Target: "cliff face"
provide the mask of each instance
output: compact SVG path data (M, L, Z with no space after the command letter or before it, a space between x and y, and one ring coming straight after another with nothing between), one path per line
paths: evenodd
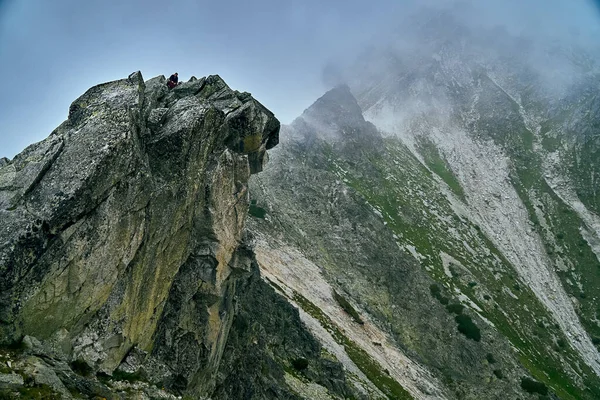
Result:
M94 86L71 105L68 119L45 140L31 146L10 161L4 159L0 167L0 341L4 346L24 342L28 353L42 357L36 361L20 361L20 374L36 362L51 366L61 365L60 381L51 387L65 396L71 391L115 397L116 389L100 385L96 378L85 380L72 372L73 362L87 372L109 377L115 373L138 377L177 393L211 394L215 390L219 368L223 381L232 369L220 363L237 308L238 286L243 286L258 273L251 251L241 238L248 207L248 177L262 170L267 151L278 143L279 123L272 113L247 94L231 90L218 76L189 80L169 92L162 75L145 82L138 71L125 79ZM282 367L273 361L274 366L262 375L273 374L285 393ZM263 398L259 384L249 378L246 383L255 398ZM297 315L286 305L290 320L302 331ZM302 354L303 341L294 346ZM237 389L220 390L235 395Z

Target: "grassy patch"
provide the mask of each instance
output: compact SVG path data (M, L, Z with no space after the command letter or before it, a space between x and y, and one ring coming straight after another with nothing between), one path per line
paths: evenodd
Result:
M112 376L113 380L132 382L143 381L147 381L146 377L139 371L133 372L135 373L130 373L123 371L117 369L117 370L113 371Z
M421 138L419 142L419 151L423 157L425 162L429 168L445 182L456 195L464 201L465 199L465 195L462 187L452 172L447 162L441 156L438 149L432 142L425 138Z
M251 203L249 207L249 215L250 215L255 218L263 219L265 218L267 213L266 209L263 208Z
M18 391L10 392L12 391L0 391L0 399L14 399L37 400L60 400L63 398L62 395L54 391L50 386L46 385L35 385L37 386L19 388Z
M293 368L299 371L306 370L304 369L308 368L309 362L307 359L303 358L298 358L291 361Z
M285 293L285 291L276 283L272 280L267 277L265 277L269 284L275 288L281 293Z
M461 304L455 303L451 304L446 305L446 310L447 308L448 312L458 315L462 314L462 310L463 311L465 307Z
M561 145L561 140L550 136L546 136L542 138L541 142L542 146L546 151L553 152L559 149Z

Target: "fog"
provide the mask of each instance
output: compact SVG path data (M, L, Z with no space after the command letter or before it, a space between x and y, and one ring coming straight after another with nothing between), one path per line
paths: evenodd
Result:
M66 118L69 104L90 87L101 82L122 78L139 69L146 78L178 71L182 79L219 73L233 89L248 91L275 113L282 122L289 123L334 84L355 79L359 71L376 74L386 68L379 56L393 49L406 63L419 61L414 55L427 52L432 40L454 40L458 38L456 27L439 26L430 33L436 37L424 37L420 28L435 15L452 15L458 25L470 32L479 42L469 51L516 53L549 82L568 85L577 73L568 59L574 48L594 60L599 58L600 12L597 2L585 0L480 0L474 1L424 0L386 0L329 2L268 0L216 2L186 0L165 2L139 0L124 2L57 0L51 2L39 0L0 0L0 70L4 79L4 88L0 92L0 156L12 157L30 143L43 139Z
M501 1L491 0L475 1L438 1L412 8L410 13L401 16L391 28L374 33L372 38L353 60L332 60L323 68L323 79L327 86L342 83L355 77L347 77L348 68L356 68L357 64L370 74L382 73L382 57L399 57L408 69L419 69L420 57L429 57L440 50L440 43L451 44L459 49L458 51L484 62L498 61L502 58L521 62L546 79L544 83L555 85L559 79L571 82L579 75L597 69L600 57L600 7L594 2L583 0L568 1L556 0L541 1L531 0L525 3L512 0Z

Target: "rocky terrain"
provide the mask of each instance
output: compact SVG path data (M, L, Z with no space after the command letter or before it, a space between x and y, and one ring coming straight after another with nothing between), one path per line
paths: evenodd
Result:
M397 36L413 46L384 46L366 51L352 67L343 72L346 83L326 93L289 126L282 128L282 144L272 152L268 169L251 179L251 230L257 236L256 257L266 280L302 310L301 318L349 370L376 382L380 371L396 380L406 392L403 397L468 399L529 398L592 399L600 397L600 303L600 235L598 209L598 67L580 48L547 51L547 63L564 67L548 72L533 65L522 50L528 44L504 31L473 32L446 14L424 17ZM354 350L359 347L379 368L376 372L362 365L363 354ZM387 398L402 398L383 384L376 385Z
M298 313L259 278L258 267L243 230L248 208L248 180L251 174L262 171L268 150L278 143L279 123L272 113L247 94L232 90L217 76L189 80L169 92L163 75L146 81L138 71L127 78L95 86L71 104L68 119L45 140L30 146L12 160L3 159L0 168L0 355L0 397L5 398L213 398L300 398L293 389L293 373L338 396L355 397L340 364L322 353L320 345L301 324Z
M144 81L141 74L95 86L71 104L68 119L46 138L0 166L0 398L211 399L558 399L600 399L600 196L598 189L600 138L600 71L595 60L580 48L555 42L549 48L499 29L481 30L466 27L450 14L425 12L401 27L389 45L374 46L337 74L340 81L289 125L281 127L275 116L248 93L232 90L217 76L194 78L168 91L163 75Z

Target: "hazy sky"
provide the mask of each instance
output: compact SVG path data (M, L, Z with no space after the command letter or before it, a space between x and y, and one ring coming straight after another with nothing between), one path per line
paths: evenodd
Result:
M146 80L160 74L169 75L176 70L185 81L192 75L220 74L233 89L250 92L277 115L282 122L288 123L328 89L322 82L322 69L328 62L352 58L366 44L385 37L404 17L423 4L447 7L466 2L443 0L346 0L342 1L300 0L159 1L143 0L0 0L0 72L4 82L0 95L0 156L12 157L30 143L43 139L66 118L69 104L90 87L96 84L125 77L133 71L141 70ZM600 40L598 2L589 0L478 0L475 10L466 16L478 23L506 25L512 32L533 31L540 36L575 32L582 37Z

